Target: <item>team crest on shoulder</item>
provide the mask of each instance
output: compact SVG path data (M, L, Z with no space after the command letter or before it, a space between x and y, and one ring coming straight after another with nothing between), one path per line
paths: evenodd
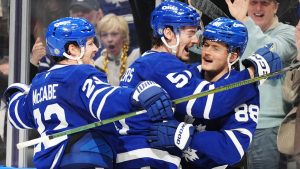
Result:
M187 149L183 151L183 156L187 162L190 161L194 161L200 158L198 156L196 153L198 151L190 148L187 148Z

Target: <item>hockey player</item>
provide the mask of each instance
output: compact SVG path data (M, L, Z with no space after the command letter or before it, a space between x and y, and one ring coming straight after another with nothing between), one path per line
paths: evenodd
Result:
M117 87L113 87L108 84L105 74L101 73L91 65L93 63L92 58L98 50L93 41L95 34L94 28L87 20L78 18L61 18L49 24L46 36L47 52L58 62L50 70L36 75L30 86L20 83L16 83L9 86L5 92L5 96L9 105L9 118L12 125L19 129L36 129L41 136L45 136L116 116L128 112L134 111L141 107L148 109L147 113L169 113L173 114L171 107L171 103L163 89L153 82L146 81L137 86L137 89ZM111 125L100 126L98 130L91 130L77 134L64 136L49 140L45 140L34 147L34 161L35 165L38 169L61 168L87 168L92 167L113 168L114 155L110 145L116 138L111 137L104 132L106 127L115 126ZM103 133L99 132L103 129Z
M263 75L259 73L274 71L281 67L276 65L280 63L280 59L272 55L260 56L256 55L267 67L265 67L255 62L255 58L249 58L252 64L250 68L229 76L226 80L223 80L212 83L192 73L189 66L180 61L188 57L188 48L197 43L196 31L200 21L200 18L196 11L183 3L174 1L164 1L152 12L151 19L151 24L154 35L154 43L153 48L145 53L129 67L121 79L121 85L132 87L136 86L140 81L148 79L156 82L164 87L169 93L171 98L175 99L238 81L244 80L254 76L253 69L256 75ZM120 168L136 168L150 166L156 168L178 168L181 159L174 153L168 150L151 148L143 135L147 134L150 127L154 121L158 122L163 120L155 117L151 119L144 115L138 116L122 120L117 124L124 146L119 148L117 158L117 165ZM243 86L230 90L210 95L206 97L191 100L188 102L176 105L176 112L192 117L204 119L215 119L228 114L238 106L249 100L257 97L257 87L252 84ZM243 47L241 44L240 54L244 50L247 41L245 39ZM230 61L235 60L230 57ZM213 62L208 59L207 62ZM232 99L228 99L229 95ZM261 55L265 53L259 53Z
M222 165L232 165L240 161L250 144L256 128L259 109L259 90L255 91L256 96L237 106L229 113L215 119L204 119L188 117L178 111L177 118L180 122L190 118L188 123L183 122L179 123L174 119L164 123L158 123L152 126L148 138L152 146L160 148L176 146L183 151L183 155L184 159L182 163L183 168L195 168L208 169ZM241 22L225 18L218 18L207 25L204 30L203 37L201 65L198 68L198 75L203 79L209 81L213 85L218 82L226 80L235 75L239 72L232 70L232 65L237 61L239 56L243 53L248 38L247 29ZM268 55L277 55L270 52L267 46L258 50L257 53ZM245 66L250 65L251 59L242 61ZM232 101L236 100L228 94L227 99ZM257 57L254 55L249 58Z

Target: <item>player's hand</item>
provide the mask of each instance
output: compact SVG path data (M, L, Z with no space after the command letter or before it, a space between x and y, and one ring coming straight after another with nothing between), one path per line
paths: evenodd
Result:
M28 85L21 83L14 83L9 86L8 87L4 92L3 96L6 103L7 105L11 99L16 93L20 93L27 94L29 92L30 88Z
M277 71L283 68L281 59L278 55L278 54L271 51L270 50L271 46L272 48L272 44L268 44L263 47L259 49L249 57L248 58L243 60L242 63L246 68L250 67L250 66L254 67L255 73L254 75L255 77L260 76L273 72ZM281 78L281 75L278 75L271 78L277 78ZM258 84L262 85L261 84L265 81L265 79L261 80Z
M150 130L147 137L148 141L152 147L160 148L171 147L177 146L179 149L184 150L189 147L190 143L191 143L192 137L195 131L195 129L192 124L187 124L183 122L179 123L178 121L174 120L169 120L171 121L156 123L150 127Z
M161 88L158 84L152 81L144 81L140 83L139 83L136 88L133 94L132 99L133 105L138 106L140 106L147 110L147 115L154 121L164 119L166 119L173 116L172 103L169 96L166 91Z
M42 60L40 59L46 55L46 49L40 37L39 36L36 40L34 45L33 46L32 51L32 55L30 61L33 65L37 66L39 65L39 61Z

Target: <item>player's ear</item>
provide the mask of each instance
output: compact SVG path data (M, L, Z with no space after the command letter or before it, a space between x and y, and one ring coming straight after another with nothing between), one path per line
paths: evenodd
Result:
M70 55L74 56L78 56L78 52L80 55L80 51L79 47L73 44L69 44L67 53Z
M171 28L167 27L168 28L164 28L163 33L164 33L164 37L168 40L171 40L174 35L174 34Z
M239 57L237 52L232 52L230 58L230 63L231 63L238 59L238 57Z

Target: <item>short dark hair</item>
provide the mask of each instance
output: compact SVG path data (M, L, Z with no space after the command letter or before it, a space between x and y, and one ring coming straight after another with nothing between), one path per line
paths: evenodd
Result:
M76 41L70 41L68 42L64 45L65 53L69 54L68 49L69 45L72 44L79 47L79 46ZM57 63L66 59L69 59L64 56L62 57L57 56L51 56L55 62L56 63Z

